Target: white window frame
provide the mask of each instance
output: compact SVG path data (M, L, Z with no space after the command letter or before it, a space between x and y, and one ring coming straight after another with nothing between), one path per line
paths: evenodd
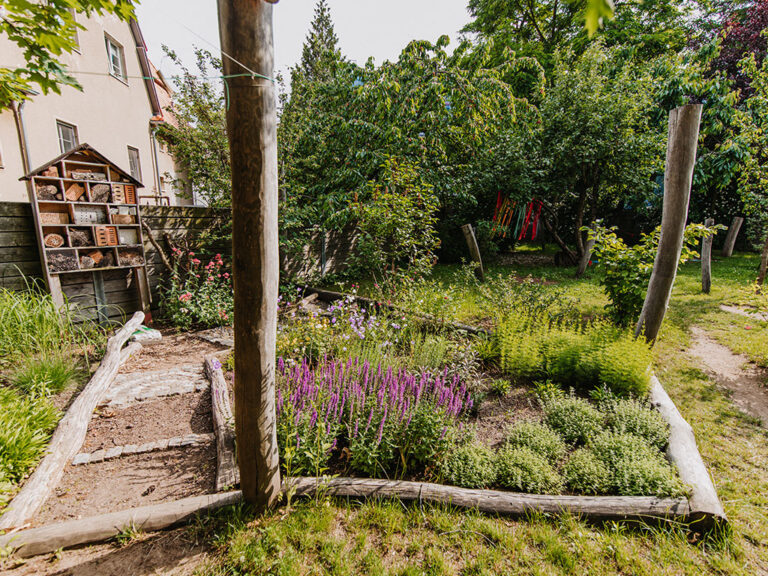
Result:
M110 75L127 84L126 64L124 49L122 45L113 38L107 34L105 34L105 43L108 59L108 67Z
M56 120L57 137L59 142L61 153L66 153L79 145L79 136L77 126L73 124L60 120ZM72 129L72 134L74 137L72 140L72 146L68 148L65 147L65 139L61 129Z
M142 181L142 173L140 155L140 150L137 148L129 145L127 148L128 153L129 169L131 176L140 182ZM135 153L135 171L134 168L134 163L132 160L132 154Z

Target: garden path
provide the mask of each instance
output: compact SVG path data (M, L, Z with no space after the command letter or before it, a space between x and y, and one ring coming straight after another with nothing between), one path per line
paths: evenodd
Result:
M205 355L222 351L223 346L201 340L195 334L165 334L161 343L144 347L141 352L127 361L91 420L83 448L67 468L61 482L35 519L34 524L39 525L179 499L184 497L215 492L216 452L211 411L210 385L203 371Z
M730 391L733 402L744 412L760 420L763 426L768 427L768 374L765 370L758 367L745 356L735 354L728 348L709 337L704 329L694 326L691 330L693 340L689 352L703 363L704 370L719 384Z

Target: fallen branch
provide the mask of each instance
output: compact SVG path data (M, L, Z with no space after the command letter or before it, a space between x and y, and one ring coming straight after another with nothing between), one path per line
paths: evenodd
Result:
M47 454L16 496L9 504L5 513L0 519L0 529L8 529L25 524L38 511L62 477L65 465L78 453L83 444L92 413L117 374L122 357L121 350L125 343L144 320L144 312L136 312L131 319L113 336L108 340L105 354L98 368L89 382L72 404L60 422L48 446Z
M212 355L205 358L205 371L211 383L211 389L212 409L217 450L216 490L220 491L228 487L236 486L239 482L239 470L236 458L235 449L234 421L229 396L228 388L222 371L220 362Z
M173 272L173 267L170 262L164 251L160 245L154 237L152 230L146 222L147 221L142 220L142 227L145 231L148 239L157 252L159 254L163 264L169 272Z

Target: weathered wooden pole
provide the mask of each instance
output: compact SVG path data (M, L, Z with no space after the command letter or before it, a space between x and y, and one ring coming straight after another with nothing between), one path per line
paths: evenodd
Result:
M468 246L471 258L476 264L475 273L477 277L481 282L484 281L484 271L481 254L479 248L473 228L471 224L466 224L461 227Z
M240 75L226 79L229 101L227 124L231 157L232 190L235 371L235 423L241 483L244 498L260 510L275 504L281 488L276 431L275 393L275 365L278 285L279 279L277 153L276 130L276 88L272 80L274 67L272 13L274 0L219 0L218 4L223 70L225 76Z
M757 281L757 286L762 286L765 281L766 275L768 272L768 237L767 235L761 254L761 259Z
M586 271L589 265L591 258L592 251L594 248L595 242L594 238L589 238L585 244L584 248L584 252L580 260L576 273L576 278L580 278Z
M679 263L688 211L693 171L695 164L702 104L689 104L670 111L661 233L656 257L644 304L636 329L636 336L644 335L650 342L654 342L658 335L667 309Z
M709 295L711 288L711 255L713 239L713 235L706 235L702 241L701 261L702 267L702 292ZM708 229L714 226L714 219L708 217L705 221L705 225Z
M737 238L744 219L738 216L733 218L731 225L728 229L724 245L722 249L721 255L727 258L732 256Z

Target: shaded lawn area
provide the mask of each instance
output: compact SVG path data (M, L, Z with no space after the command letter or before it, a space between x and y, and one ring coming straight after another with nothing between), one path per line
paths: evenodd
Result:
M699 264L687 263L678 279L667 320L655 351L657 373L685 418L691 424L732 526L728 531L703 539L679 526L652 527L611 523L596 527L573 517L513 519L492 517L443 507L404 505L397 502L358 502L321 499L295 502L290 510L283 508L264 517L256 517L242 509L231 510L197 528L214 541L220 553L211 565L201 568L201 574L618 574L658 575L691 574L768 575L768 433L752 419L740 413L686 352L689 327L699 324L721 342L765 363L767 324L720 311L720 303L764 305L750 291L758 263L757 255L740 255L713 264L713 294L701 295ZM577 282L571 269L517 267L490 271L544 278L577 299L583 315L597 315L606 301L593 274ZM468 321L479 314L471 291L449 282L456 268L440 267L434 276L455 304L456 319Z

